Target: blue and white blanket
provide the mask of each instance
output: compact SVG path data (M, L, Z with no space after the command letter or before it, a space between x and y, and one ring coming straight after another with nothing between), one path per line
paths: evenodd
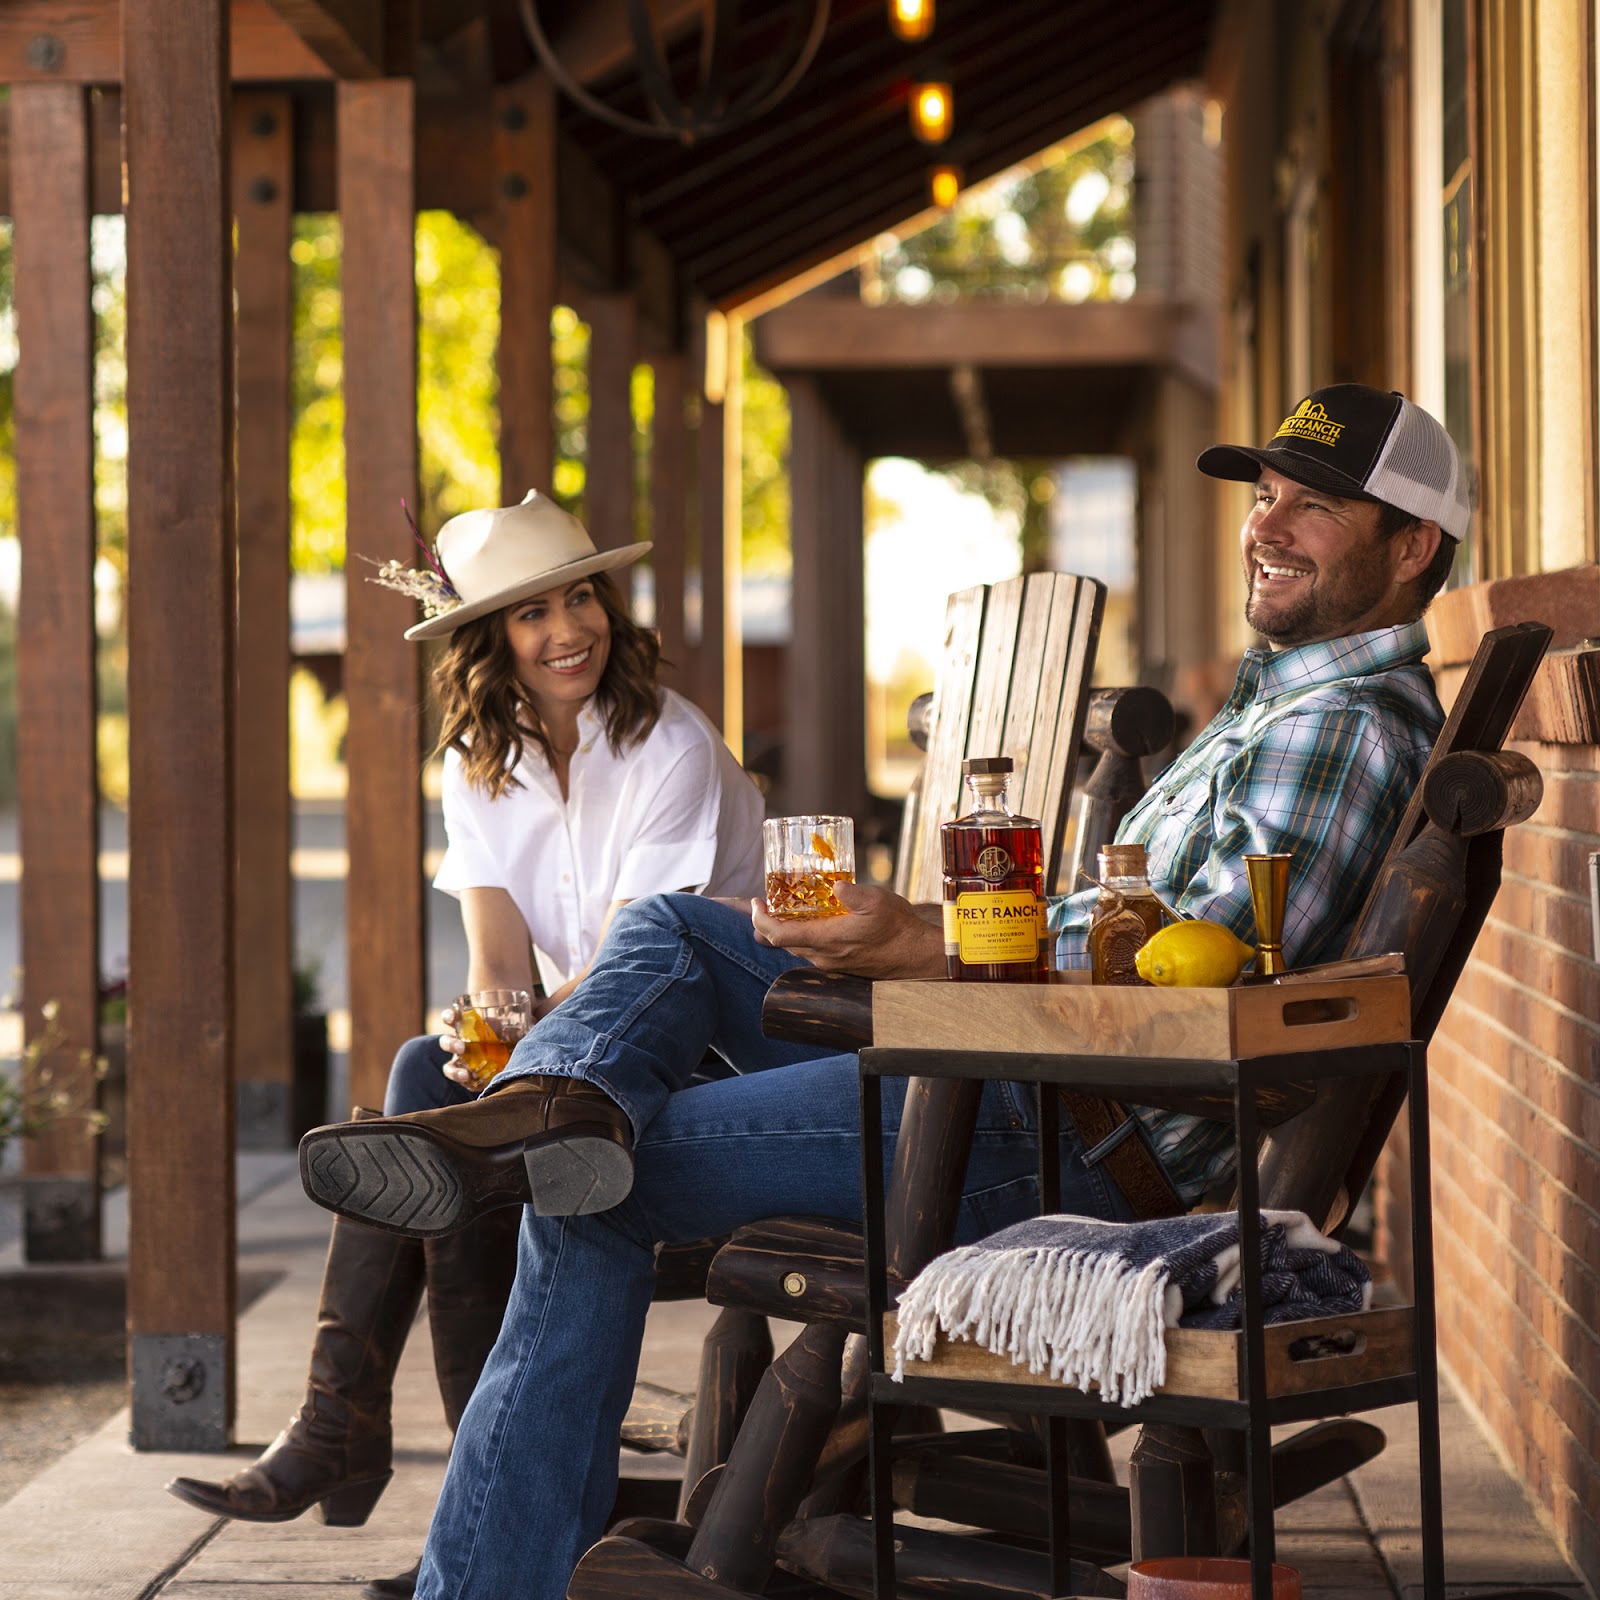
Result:
M894 1376L902 1379L907 1360L929 1360L939 1336L970 1340L1050 1378L1083 1389L1097 1384L1106 1400L1136 1406L1165 1381L1165 1327L1232 1329L1240 1324L1240 1254L1238 1213L1222 1211L1126 1224L1061 1214L1030 1219L935 1259L908 1286L899 1301ZM1261 1211L1262 1300L1267 1324L1350 1313L1369 1306L1372 1284L1366 1265L1346 1247L1322 1235L1301 1211Z

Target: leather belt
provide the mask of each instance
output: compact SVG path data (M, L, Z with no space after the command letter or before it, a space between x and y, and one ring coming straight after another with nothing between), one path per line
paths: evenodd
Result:
M1074 1091L1063 1086L1058 1089L1061 1103L1077 1129L1092 1164L1100 1166L1111 1177L1139 1220L1176 1216L1187 1210L1161 1163L1141 1134L1131 1113L1119 1102Z

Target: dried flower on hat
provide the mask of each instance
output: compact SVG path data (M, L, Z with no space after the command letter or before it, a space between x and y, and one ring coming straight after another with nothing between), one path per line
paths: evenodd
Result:
M427 565L427 570L406 567L397 560L386 561L369 580L415 599L422 604L427 620L452 611L462 603L434 549L421 535L403 498L402 509L417 545Z

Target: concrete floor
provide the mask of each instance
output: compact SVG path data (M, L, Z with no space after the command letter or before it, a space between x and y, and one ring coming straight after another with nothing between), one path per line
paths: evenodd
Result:
M396 1396L396 1476L369 1523L361 1529L329 1529L309 1518L263 1527L208 1519L161 1492L163 1483L179 1472L214 1478L253 1458L298 1404L326 1233L327 1216L304 1199L286 1157L255 1157L240 1220L241 1266L283 1274L240 1318L238 1436L244 1442L230 1457L133 1453L126 1444L127 1413L121 1412L34 1478L0 1508L0 1600L326 1600L356 1593L361 1581L407 1568L418 1554L441 1476L448 1442L432 1377L429 1343L420 1330L407 1349ZM1409 1407L1371 1416L1389 1434L1390 1446L1376 1461L1279 1515L1279 1559L1300 1568L1306 1592L1357 1600L1420 1596L1415 1440ZM1578 1600L1586 1593L1459 1404L1447 1392L1444 1405L1447 1562L1452 1595L1498 1586L1556 1586ZM641 1376L680 1391L691 1388L708 1307L682 1304L655 1308Z

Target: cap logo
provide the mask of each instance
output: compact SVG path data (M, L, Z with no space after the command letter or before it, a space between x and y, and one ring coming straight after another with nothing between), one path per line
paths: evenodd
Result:
M1332 422L1321 404L1307 400L1302 402L1295 412L1283 420L1273 438L1291 437L1308 440L1331 448L1336 445L1345 424Z

